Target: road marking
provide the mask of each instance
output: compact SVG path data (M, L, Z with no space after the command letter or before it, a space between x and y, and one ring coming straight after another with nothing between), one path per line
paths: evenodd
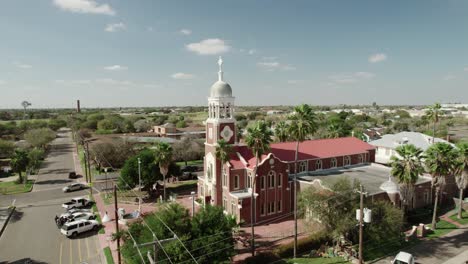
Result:
M72 241L70 238L69 242L70 240L70 264L73 264L73 261L72 254L73 256L72 251L73 253L72 248Z
M94 239L96 247L96 253L99 254L100 252L100 245L99 247L100 243L98 245L98 237L95 237L95 241Z
M85 239L85 240L87 251L88 258L90 258L90 254L91 256L89 249L88 238Z
M62 260L63 246L63 242L61 242L60 245L60 252L59 257L60 255L59 263L62 264Z
M80 262L82 262L81 251L81 242L80 244L81 239L79 239L78 242L78 248L79 258Z

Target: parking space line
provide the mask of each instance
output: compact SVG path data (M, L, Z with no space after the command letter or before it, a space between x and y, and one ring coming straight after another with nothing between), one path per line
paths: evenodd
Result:
M61 242L60 245L60 251L59 258L60 256L59 263L60 264L62 264L62 260L63 246L63 242Z
M78 242L78 250L79 258L80 262L82 262L81 249L81 239L79 239Z
M69 242L70 240L70 264L73 264L73 261L72 254L73 256L72 252L73 254L72 247L72 241L70 238Z
M87 251L87 255L89 259L91 255L89 249L88 238L86 238L85 240Z

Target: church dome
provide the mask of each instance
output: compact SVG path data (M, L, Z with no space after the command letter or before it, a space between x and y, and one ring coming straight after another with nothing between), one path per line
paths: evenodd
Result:
M211 94L210 92L211 97L232 97L232 90L231 86L227 83L221 80L219 80L212 85L211 90Z

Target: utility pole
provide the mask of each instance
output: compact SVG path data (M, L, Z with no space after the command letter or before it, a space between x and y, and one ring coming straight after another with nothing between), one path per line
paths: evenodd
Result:
M86 151L83 143L84 153L84 158L85 172L86 182L89 183L88 170L87 158L85 157L87 156Z
M170 238L161 240L158 240L155 234L153 233L154 240L151 242L140 244L136 244L135 247L143 247L153 245L154 254L153 258L150 253L149 251L147 255L147 256L150 263L152 264L157 263L158 249L159 251L158 245L162 246L164 244L172 241L177 240L177 237Z
M117 188L114 184L114 194L115 212L115 224L116 234L120 235L119 234L119 226L118 219L119 221L118 212L117 194ZM117 241L118 261L119 264L121 264L121 260L120 245L120 239L118 236Z
M93 197L93 189L92 178L91 169L89 153L89 145L87 141L85 141L86 151L86 157L88 165L88 169L89 173L88 172L89 177L90 193L91 197Z
M139 183L139 190L141 193L141 161L139 157L138 158L138 167Z
M360 188L360 189L361 190L357 191L360 195L360 203L359 222L359 264L363 264L363 239L364 211L364 195L366 195L368 194L363 191L363 187L361 183Z
M194 217L195 207L195 192L193 191L191 192L192 204L192 210L191 214L192 218Z

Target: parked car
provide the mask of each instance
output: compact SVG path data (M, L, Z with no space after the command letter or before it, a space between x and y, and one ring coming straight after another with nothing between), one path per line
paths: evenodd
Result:
M96 215L94 213L90 212L77 212L72 214L67 217L69 222L73 221L82 220L92 220L96 219Z
M415 259L413 255L409 253L401 251L400 251L391 263L394 264L415 264Z
M86 188L86 185L85 185L81 183L73 183L69 185L62 188L63 192L68 192L72 191L81 190Z
M67 211L59 216L60 217L68 217L76 213L92 213L92 210L88 209L78 208L74 208L67 210Z
M76 179L77 177L77 176L76 172L69 172L69 177L68 175L69 179Z
M183 172L181 176L180 175L180 180L190 180L196 177L197 176L196 173L190 172Z
M77 197L79 198L74 198L69 202L63 203L62 206L63 208L68 209L84 207L91 204L92 202L92 201L84 197Z
M80 220L76 221L70 222L64 224L61 228L61 233L66 236L69 237L76 237L78 234L86 232L93 230L96 231L98 230L100 225L98 221L94 220Z
M198 167L196 166L189 165L184 167L181 170L181 172L194 172L198 171Z

